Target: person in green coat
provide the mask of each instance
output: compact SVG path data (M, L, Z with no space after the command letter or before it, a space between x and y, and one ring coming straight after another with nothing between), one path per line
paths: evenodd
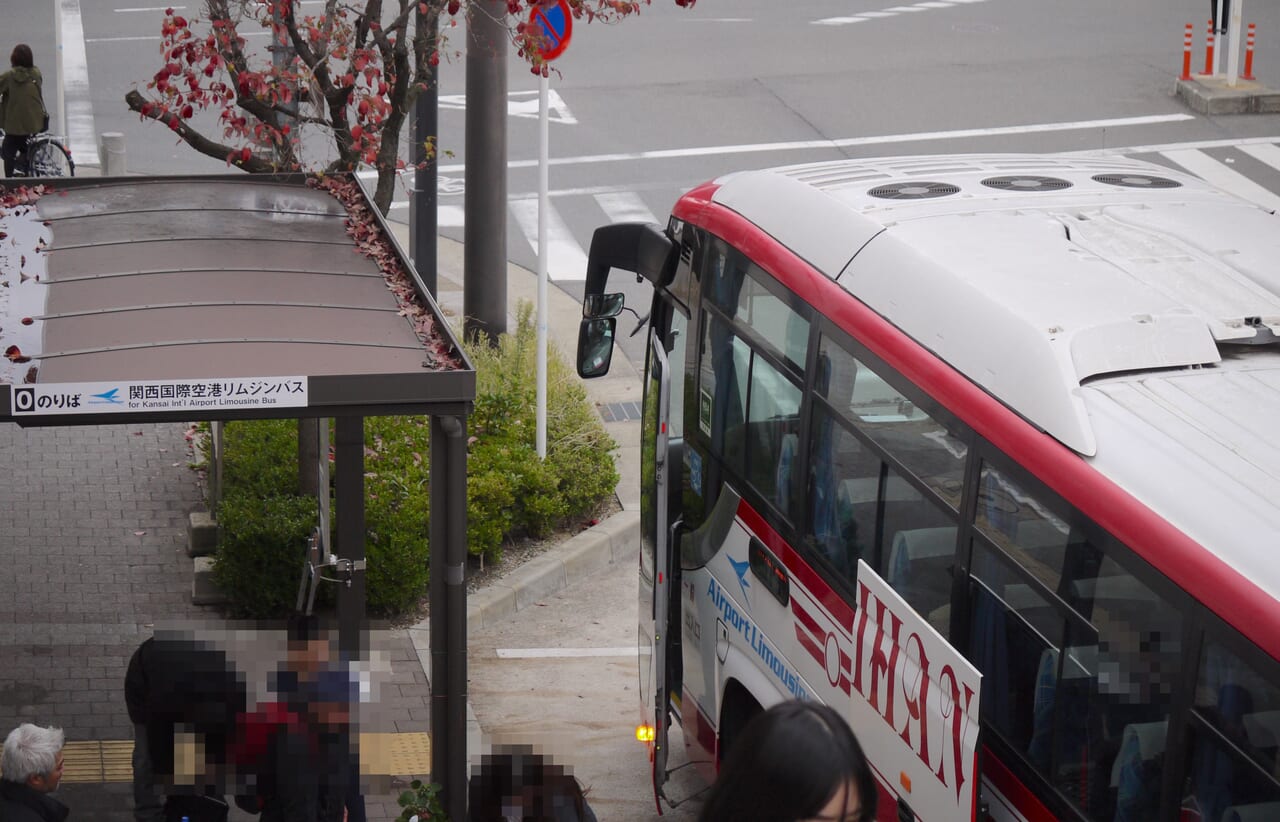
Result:
M18 44L13 50L10 60L12 69L0 75L0 127L5 134L0 150L5 176L10 177L14 176L15 161L22 156L22 167L26 166L26 153L29 137L43 130L45 126L46 111L42 95L42 77L39 69L34 67L32 50L27 44Z

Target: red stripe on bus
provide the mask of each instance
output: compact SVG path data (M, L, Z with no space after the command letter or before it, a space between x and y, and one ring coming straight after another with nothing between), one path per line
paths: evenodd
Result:
M740 250L812 306L824 306L823 313L914 384L931 386L929 394L1002 452L1016 456L1022 466L1276 659L1280 659L1280 612L1275 598L1094 469L1070 449L1035 428L968 379L738 213L709 200L718 186L710 182L692 190L674 206L673 215L701 226ZM842 615L831 603L830 589L789 550L783 557L786 564L835 616Z
M737 513L748 528L780 558L787 569L804 587L814 599L824 606L833 619L851 634L854 620L854 610L852 605L841 598L799 555L785 540L782 536L767 523L761 515L744 500L740 500Z
M989 747L983 746L982 773L1005 798L1010 806L1014 808L1029 822L1056 822L1057 818L1043 803L1037 795L1011 772Z

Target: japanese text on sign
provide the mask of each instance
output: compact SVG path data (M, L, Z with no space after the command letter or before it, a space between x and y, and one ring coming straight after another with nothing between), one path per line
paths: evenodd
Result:
M307 406L308 382L306 377L224 378L197 380L98 382L13 386L11 408L14 415L42 415L121 413L298 407Z

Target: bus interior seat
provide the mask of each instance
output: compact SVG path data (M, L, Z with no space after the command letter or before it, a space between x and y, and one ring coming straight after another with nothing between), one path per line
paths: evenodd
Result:
M1151 762L1165 750L1167 731L1167 720L1155 722L1127 724L1123 729L1120 752L1113 763L1110 781L1111 787L1116 788L1120 787L1124 769L1140 767L1145 763Z
M953 526L899 530L894 536L891 544L887 582L912 605L927 612L950 599L951 578L950 569L954 562L957 528Z
M1066 702L1062 711L1063 730L1058 739L1059 760L1077 762L1086 760L1089 743L1087 723L1081 722L1079 718L1087 714L1097 668L1098 646L1070 646L1065 649L1066 659L1063 665L1062 679L1065 684L1059 690L1058 673L1059 650L1050 646L1042 651L1036 676L1033 706L1033 728L1027 753L1037 765L1047 771L1051 755L1050 745L1053 738L1053 727L1054 710L1059 691L1063 691Z
M1252 713L1248 713L1243 716L1242 720L1248 740L1255 747L1261 749L1275 749L1280 743L1280 710L1268 710Z
M1229 807L1223 812L1222 822L1273 822L1280 817L1280 802L1266 802Z

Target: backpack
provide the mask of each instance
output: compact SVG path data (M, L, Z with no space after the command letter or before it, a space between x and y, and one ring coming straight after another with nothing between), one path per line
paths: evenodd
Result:
M302 715L283 702L259 703L255 710L242 713L236 718L236 731L228 752L228 758L237 775L235 797L236 806L249 813L260 813L274 790L273 764L270 760L272 743L280 732L288 730L306 730L306 723Z

